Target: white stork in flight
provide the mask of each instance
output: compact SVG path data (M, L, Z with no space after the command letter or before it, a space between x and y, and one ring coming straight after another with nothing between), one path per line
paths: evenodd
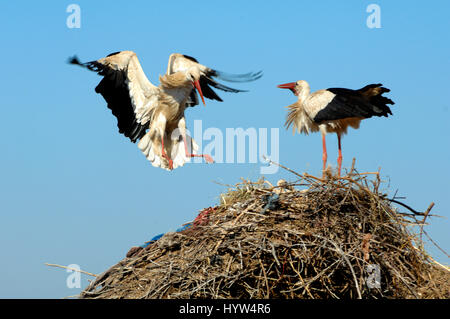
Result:
M332 88L319 90L310 94L310 86L305 80L278 85L279 88L290 89L298 98L297 102L287 107L289 110L285 125L288 129L292 123L294 134L296 130L301 133L315 132L320 131L322 135L323 151L323 170L326 170L327 155L325 135L331 132L337 133L339 154L338 159L338 176L340 176L342 163L341 140L341 136L346 133L349 126L356 129L359 128L361 120L374 116L378 117L392 115L391 111L387 104L394 104L394 102L382 94L391 91L380 84L371 84L357 90L342 88Z
M204 158L210 164L214 160L208 155L196 154L198 147L194 140L187 134L184 114L186 107L199 105L196 89L205 105L204 97L219 101L223 101L211 87L228 92L244 92L246 91L231 88L217 82L213 78L231 82L245 82L257 80L262 76L262 72L233 75L218 71L199 64L197 60L189 56L175 53L170 55L166 74L159 77L160 82L159 86L153 85L146 77L135 53L131 51L123 51L113 53L104 58L86 63L81 63L76 56L69 59L69 63L82 66L104 77L94 90L103 96L117 121L119 132L126 136L134 143L139 139L138 146L153 166L171 170L181 166L192 157L196 156Z

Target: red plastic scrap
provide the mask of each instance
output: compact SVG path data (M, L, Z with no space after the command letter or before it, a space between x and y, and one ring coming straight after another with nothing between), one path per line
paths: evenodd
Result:
M209 207L204 209L203 209L195 219L193 222L193 227L202 226L208 223L209 219L209 214L215 211L216 207Z

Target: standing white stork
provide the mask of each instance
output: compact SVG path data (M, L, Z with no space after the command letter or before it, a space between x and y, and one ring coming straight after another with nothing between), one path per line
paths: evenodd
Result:
M82 66L104 77L94 90L103 96L117 121L119 132L125 135L134 143L139 139L138 146L153 166L171 170L181 166L192 157L196 156L204 158L210 164L214 160L208 155L196 154L198 147L194 140L186 134L185 111L186 107L199 104L197 90L204 104L204 97L219 101L223 101L210 86L228 92L245 92L242 90L234 89L221 84L215 81L214 77L231 82L243 82L254 81L262 76L261 72L234 75L218 71L199 64L197 60L191 57L176 53L170 55L166 74L159 77L160 82L159 86L153 85L146 77L135 53L131 51L123 51L113 53L104 58L82 64L77 57L70 58L69 63Z
M338 176L340 176L342 163L341 136L346 133L348 127L359 128L361 120L375 116L385 116L392 115L391 111L387 104L394 104L394 102L381 94L391 91L380 84L370 84L358 90L339 88L322 89L310 94L310 86L305 80L278 85L278 88L289 89L298 97L298 101L290 106L285 125L287 129L292 123L294 133L296 131L307 134L319 131L322 133L323 153L323 171L326 169L327 156L325 136L327 133L334 132L337 134L339 151L338 162Z

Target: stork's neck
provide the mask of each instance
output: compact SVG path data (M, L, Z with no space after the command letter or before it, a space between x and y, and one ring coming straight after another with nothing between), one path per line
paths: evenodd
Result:
M185 75L184 72L175 72L177 73L161 76L160 77L160 83L162 87L168 89L185 87L187 88L191 88L192 86L191 81L187 80Z
M169 88L165 87L163 88L163 92L172 97L177 103L182 104L185 102L192 90L193 89L192 84L188 84L190 85L181 86L173 88Z
M310 94L310 90L309 86L305 86L301 88L300 92L297 91L298 101L300 104L301 105L303 104Z

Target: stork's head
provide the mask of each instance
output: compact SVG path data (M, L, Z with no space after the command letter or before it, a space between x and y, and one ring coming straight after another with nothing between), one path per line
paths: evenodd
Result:
M199 81L201 76L201 73L199 68L195 66L191 67L186 71L186 74L187 80L191 82L195 89L196 88L198 92L199 93L203 103L205 106L205 102Z
M299 80L299 81L282 84L277 86L279 88L286 89L290 89L293 93L294 95L298 96L304 91L308 91L309 94L309 84L304 80Z

